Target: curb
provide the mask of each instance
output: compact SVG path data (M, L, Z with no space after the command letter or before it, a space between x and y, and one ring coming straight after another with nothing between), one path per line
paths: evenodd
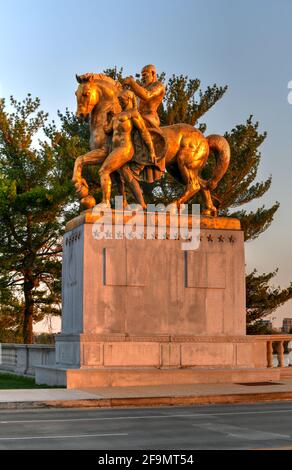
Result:
M255 393L223 395L199 396L186 396L164 397L145 397L90 399L86 400L70 400L48 401L16 402L6 402L0 403L0 410L19 409L34 409L69 408L102 408L137 407L178 406L203 405L220 404L234 404L264 402L292 400L292 392L267 392L265 393Z

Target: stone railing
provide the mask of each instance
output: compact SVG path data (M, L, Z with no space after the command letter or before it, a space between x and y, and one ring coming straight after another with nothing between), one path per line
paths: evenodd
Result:
M13 372L17 374L35 376L35 367L45 365L55 365L55 346L51 345L46 345L36 344L30 345L3 343L0 346L0 370ZM278 335L266 335L246 336L244 341L254 339L257 341L266 343L267 351L267 368L278 367L292 367L292 335ZM288 353L284 354L284 343L288 343ZM273 353L276 349L276 354Z
M33 376L35 375L35 366L44 365L55 365L55 346L51 345L46 345L36 344L30 345L3 343L0 346L1 350L0 359L0 370L14 372L17 374Z
M285 367L292 366L292 334L277 334L275 335L259 335L255 336L258 341L265 341L267 345L267 368L278 367ZM288 343L288 352L286 355L284 352L285 350L284 343ZM276 354L274 354L274 350L276 350Z

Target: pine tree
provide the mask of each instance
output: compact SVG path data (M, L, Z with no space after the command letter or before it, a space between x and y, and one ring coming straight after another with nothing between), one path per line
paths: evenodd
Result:
M22 329L22 340L26 343L31 343L33 339L33 322L43 317L47 313L52 314L60 312L60 292L61 248L60 243L66 217L66 203L70 201L70 196L73 192L73 186L64 171L62 159L58 159L53 146L45 139L47 115L39 109L40 103L39 99L33 100L29 94L21 103L11 97L10 103L13 112L7 112L4 99L0 101L0 224L1 228L0 241L0 287L1 325L11 326L11 319L16 315L15 331ZM42 140L36 141L39 136Z
M270 282L275 276L278 270L267 274L266 273L258 274L256 270L255 270L246 276L247 302L246 306L247 310L247 333L252 334L263 333L267 332L261 320L268 315L272 314L276 309L292 298L292 281L287 288L283 289L279 287L270 286Z
M6 276L6 282L4 282L4 278L5 274L2 272L1 280L0 295L0 340L1 343L10 342L16 343L21 341L22 334L23 314L22 316L23 309L23 305L20 299L19 300L13 291L9 286L8 280ZM6 284L6 287L3 286Z
M223 96L227 89L227 86L223 87L218 87L215 83L213 86L209 86L204 92L200 89L200 79L190 79L186 76L180 75L179 76L173 75L169 79L166 85L166 92L164 101L159 110L159 114L161 122L161 126L166 125L170 125L183 122L194 126L201 117ZM206 125L201 123L198 126L201 131L205 130ZM161 74L159 79L165 81L165 74Z
M260 133L258 129L259 125L258 122L252 123L252 116L250 116L244 125L237 125L231 132L224 134L229 142L232 156L229 168L223 178L214 195L215 201L221 215L231 215L240 219L242 228L244 230L245 240L251 240L256 238L268 228L273 220L274 215L279 207L279 203L275 202L272 206L266 209L263 205L255 211L238 210L238 208L254 200L262 197L270 188L272 180L271 176L266 180L262 182L255 182L261 158L261 154L258 150L259 146L263 143L266 138L266 133Z

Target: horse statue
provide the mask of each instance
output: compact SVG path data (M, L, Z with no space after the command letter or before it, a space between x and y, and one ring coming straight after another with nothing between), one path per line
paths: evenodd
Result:
M174 202L177 206L188 202L200 190L205 203L204 215L217 216L217 210L212 201L211 191L215 189L227 170L230 162L230 148L226 139L219 135L210 135L206 137L197 129L187 124L180 123L173 125L160 127L159 131L149 129L153 139L154 147L158 137L162 137L165 142L163 160L166 170L179 181L185 183L185 189L181 196ZM108 116L117 114L122 111L119 97L124 90L121 84L104 74L86 74L76 77L79 84L76 94L77 100L77 117L89 117L90 129L90 151L76 159L72 179L84 207L91 208L96 204L93 197L89 195L89 189L86 181L82 176L82 166L87 165L93 165L103 164L111 152L111 139L105 130L108 123ZM125 196L124 183L132 185L133 193L136 197L137 202L143 202L143 196L138 182L133 176L129 165L125 165L118 170L123 177L118 177L119 191ZM216 163L212 177L208 180L204 180L199 176L206 163L211 150L215 153ZM103 204L109 204L103 193ZM102 165L99 174L102 178Z

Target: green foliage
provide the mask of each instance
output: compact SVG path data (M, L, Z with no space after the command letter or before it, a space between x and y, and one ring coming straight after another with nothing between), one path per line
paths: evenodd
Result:
M270 335L279 334L279 332L278 331L273 329L272 326L267 325L264 321L260 320L258 320L253 323L247 325L247 334L252 335Z
M246 297L247 319L247 330L249 334L260 334L264 330L264 326L262 319L271 314L279 307L292 298L292 281L287 288L274 287L270 285L270 281L274 278L277 273L277 269L273 272L269 273L258 274L256 269L246 276Z
M39 99L33 100L29 94L21 103L11 97L10 104L13 110L10 114L6 111L4 99L0 103L0 223L1 227L0 242L0 302L1 310L0 321L3 329L6 324L6 329L14 339L18 341L22 329L21 339L26 342L32 342L32 322L39 320L47 313L55 314L60 312L60 302L61 238L67 216L66 205L72 201L73 187L68 177L66 163L68 156L55 151L56 142L48 139L50 128L46 128L47 115L39 109L40 103Z
M4 278L4 273L3 270L0 276L1 281L0 288L0 304L1 308L0 313L0 343L17 343L21 342L22 337L23 317L22 313L23 311L23 305L17 297L11 288L7 287L8 277Z
M275 214L279 207L279 203L277 201L274 205L267 209L263 206L257 209L255 212L251 211L247 212L246 210L238 211L232 213L232 216L240 219L242 228L245 236L245 240L251 240L257 238L261 233L265 232L272 222Z
M197 79L190 79L186 76L180 75L179 76L173 75L168 80L166 84L166 92L163 104L159 110L161 125L171 125L177 123L187 123L193 125L197 123L198 119L206 113L224 94L228 87L219 87L214 84L211 88L210 85L204 93L200 88L201 81ZM205 127L205 125L201 124L200 127L202 131ZM162 77L164 80L164 75Z
M260 133L258 122L253 123L251 115L247 120L245 124L237 126L225 135L230 145L231 151L231 160L229 168L220 183L218 189L214 195L215 201L221 215L231 215L240 219L245 235L245 240L255 239L268 228L272 221L275 213L279 207L279 202L274 203L270 208L261 207L254 212L245 210L230 211L262 197L270 188L272 180L271 175L266 181L260 182L256 181L259 166L261 159L261 154L258 150L259 146L263 143L266 137L266 133Z
M90 151L89 140L90 136L90 132L88 120L79 120L74 113L66 109L65 113L58 112L58 117L60 121L60 131L54 122L45 128L46 135L52 143L51 151L55 159L58 163L57 167L53 169L56 178L60 178L63 184L67 185L70 180L73 173L74 163L77 157ZM98 175L98 168L95 166L84 165L82 173L90 188L90 194L95 197L97 203L100 202L102 197L100 183ZM78 214L79 205L75 202L71 212L71 218ZM74 190L72 202L78 200Z
M116 80L120 82L121 83L123 83L123 68L117 69L116 65L115 67L106 69L102 72L114 80Z
M55 338L54 334L48 333L41 333L39 334L35 334L34 337L34 343L37 344L47 344L54 345L55 343Z

